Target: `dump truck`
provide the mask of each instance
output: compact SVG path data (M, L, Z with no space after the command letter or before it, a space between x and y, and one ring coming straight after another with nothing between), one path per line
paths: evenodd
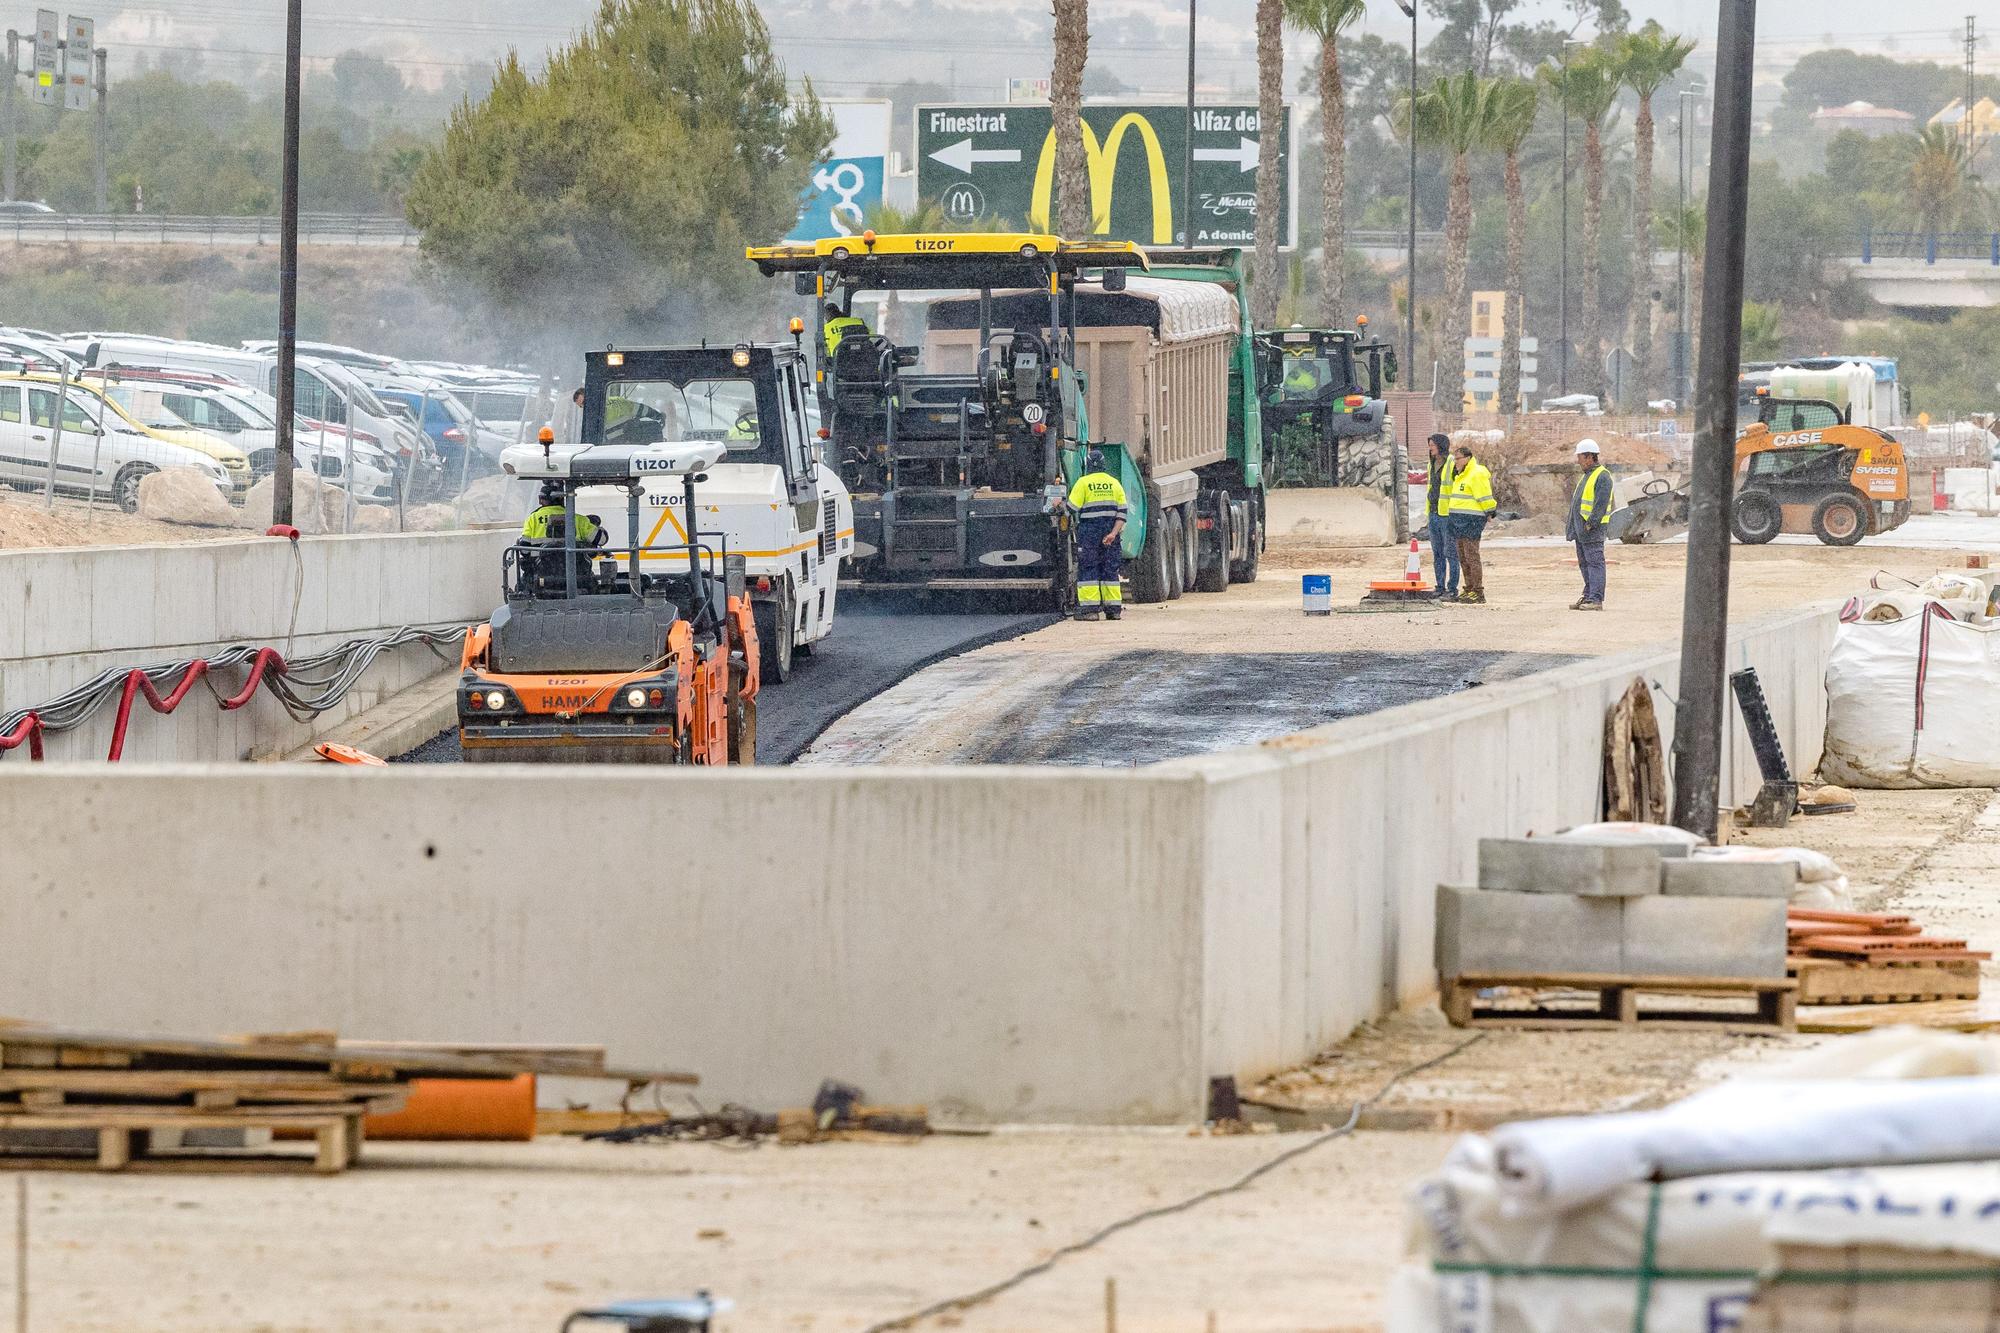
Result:
M853 503L836 469L828 465L808 409L811 367L796 334L791 341L692 346L616 347L587 354L580 434L587 440L610 445L719 440L726 452L696 487L696 526L723 534L730 552L742 559L760 643L762 678L781 685L793 675L795 656L811 653L834 629L840 565L854 549ZM612 545L645 547L642 562L656 564L676 561L690 531L680 485L671 477L643 483L640 528L627 531L623 506L607 495L604 518Z
M645 546L611 547L601 517L579 508L579 496L617 496L626 510L624 530L638 531L648 485L664 480L681 485L683 514L696 513L695 487L727 454L722 441L559 444L545 442L508 447L500 459L503 474L541 482L546 500L563 508L550 536L523 538L502 554L504 604L466 636L456 698L461 748L467 761L673 763L713 766L754 763L759 646L740 559L690 526L669 562L648 564Z
M1132 601L1157 601L1254 577L1264 526L1262 447L1246 295L1208 271L1155 281L1146 254L1126 242L1072 242L1034 233L884 235L864 234L748 251L764 273L794 273L798 294L814 297L823 349L829 310L845 317L858 293L888 289L927 301L920 342L903 346L877 333L848 333L822 361L816 378L824 427L855 500L855 585L944 591L1045 590L1059 607L1074 597L1074 556L1062 496L1079 473L1085 447L1100 447L1127 490L1132 510L1123 537Z

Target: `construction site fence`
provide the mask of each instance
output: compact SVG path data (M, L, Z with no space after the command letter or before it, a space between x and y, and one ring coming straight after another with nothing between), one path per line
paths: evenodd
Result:
M182 216L155 214L72 215L30 214L0 219L0 243L31 244L181 245L206 247L279 245L282 226L277 216ZM333 213L301 213L299 221L299 241L306 246L414 247L418 240L418 233L400 216Z

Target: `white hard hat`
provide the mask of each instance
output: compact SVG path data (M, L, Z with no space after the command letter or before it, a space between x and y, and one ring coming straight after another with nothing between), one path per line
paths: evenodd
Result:
M1577 443L1574 453L1580 456L1587 454L1596 455L1602 454L1600 447L1594 439L1586 438Z

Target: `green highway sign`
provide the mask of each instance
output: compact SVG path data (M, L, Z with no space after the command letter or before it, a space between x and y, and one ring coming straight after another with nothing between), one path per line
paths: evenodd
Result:
M1263 135L1255 105L1196 105L1192 137L1192 181L1187 180L1190 133L1187 106L1086 104L1082 109L1095 235L1147 245L1250 246L1254 240L1258 156ZM954 223L1001 222L1024 229L1048 230L1055 210L1055 141L1050 106L1032 103L984 106L920 106L915 110L918 197L936 201ZM1279 128L1279 245L1290 246L1296 230L1296 160L1291 147L1291 108ZM1191 186L1195 235L1191 241L1183 235L1183 207Z

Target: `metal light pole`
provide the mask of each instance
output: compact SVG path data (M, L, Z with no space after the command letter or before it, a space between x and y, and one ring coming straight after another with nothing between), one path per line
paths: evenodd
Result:
M288 0L282 164L279 319L276 375L277 429L273 479L273 525L293 523L293 492L298 253L299 166L302 0Z
M1691 516L1684 597L1680 692L1674 727L1674 824L1712 839L1717 828L1723 729L1726 718L1725 674L1730 550L1729 516L1733 489L1736 385L1740 355L1752 106L1755 0L1720 0L1715 74L1702 337L1696 385L1696 430L1691 479Z
M96 108L94 166L94 196L96 212L101 216L109 213L108 184L108 51L99 47L94 53Z
M1560 314L1559 319L1559 394L1566 396L1569 392L1568 378L1570 359L1568 263L1570 250L1569 236L1570 120L1566 102L1560 95L1562 133L1561 210L1561 235L1559 261ZM1576 43L1571 39L1565 39L1561 52L1562 94L1567 94L1567 74L1570 47Z
M1188 0L1188 22L1189 28L1186 96L1187 130L1184 163L1182 214L1183 246L1193 247L1196 243L1193 201L1193 144L1196 86L1196 17L1197 0Z
M1687 129L1690 99L1701 96L1695 89L1683 89L1678 94L1680 109L1678 121L1679 219L1677 223L1677 326L1675 394L1677 412L1684 413L1691 409L1692 383L1688 315L1688 285L1687 240L1685 228L1691 167Z
M4 90L0 90L0 119L4 119L4 169L0 171L0 199L14 200L16 190L16 83L18 75L19 32L10 28L6 33L6 58Z
M1418 62L1417 0L1396 0L1411 22L1409 84L1406 285L1407 308L1404 361L1407 390L1414 391L1416 380L1415 332L1417 320L1417 201L1416 194L1417 162L1415 101L1417 96ZM1408 433L1408 414L1404 413Z

